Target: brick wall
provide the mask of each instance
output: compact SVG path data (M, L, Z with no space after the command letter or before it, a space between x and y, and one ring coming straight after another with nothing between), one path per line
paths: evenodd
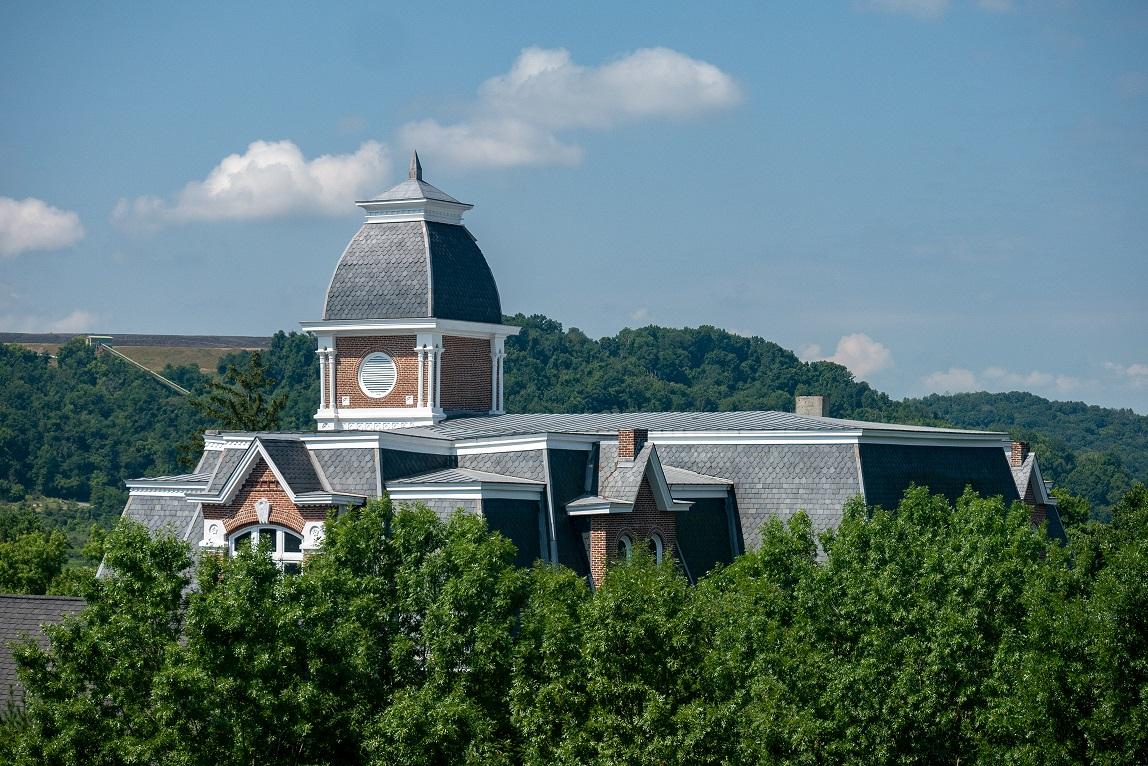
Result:
M312 506L302 507L294 505L267 464L260 458L230 504L216 505L204 504L203 509L205 519L222 520L228 535L245 526L259 523L254 504L260 499L265 497L271 504L269 523L285 527L302 535L305 521L324 521L328 508Z
M618 460L633 460L640 451L648 439L648 430L644 429L624 429L618 431Z
M628 534L636 547L644 544L656 532L663 542L665 556L676 555L676 516L672 513L658 510L647 478L643 478L631 512L622 514L605 514L591 518L590 535L590 564L592 577L596 586L601 584L609 562L616 557L617 544L623 534Z
M443 336L441 391L441 405L444 410L465 410L485 412L491 410L491 345L489 339Z
M402 407L413 406L417 403L418 361L415 350L416 338L411 335L400 336L336 337L337 362L336 367L336 405L341 408ZM358 369L363 358L372 353L381 351L389 354L395 361L397 372L397 382L391 393L381 398L372 398L363 393L358 384ZM342 396L350 396L350 404L345 406L342 402ZM405 398L409 395L414 397L412 405L407 405Z

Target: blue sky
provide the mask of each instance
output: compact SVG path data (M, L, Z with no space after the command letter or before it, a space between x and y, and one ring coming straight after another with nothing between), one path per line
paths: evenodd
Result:
M1019 0L884 0L831 3L756 3L89 4L6 2L0 12L0 330L266 334L318 317L329 275L362 216L351 200L383 190L404 175L410 148L419 148L428 180L476 207L466 216L499 281L505 312L543 313L597 337L627 326L709 324L775 341L810 358L833 358L893 396L964 390L1028 390L1053 398L1148 410L1148 4Z

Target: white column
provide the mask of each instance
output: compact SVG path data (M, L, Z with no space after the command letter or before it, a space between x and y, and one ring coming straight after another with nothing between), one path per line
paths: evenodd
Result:
M441 375L443 347L440 345L435 348L437 360L435 367L434 398L436 407L441 408Z
M425 355L425 347L420 345L415 348L417 356L418 373L417 376L417 389L416 406L421 409L424 405L424 377Z
M436 355L432 347L427 349L427 363L428 367L427 372L427 406L432 409L436 406L434 382L437 370Z
M504 412L504 363L505 353L500 351L498 358L498 381L497 404L497 412Z
M492 338L491 369L491 388L490 409L492 412L497 411L498 395L498 353L494 348L494 342Z
M337 382L336 369L337 355L335 349L328 349L328 363L327 365L329 378L328 383L328 388L331 405L331 410L333 414L337 412L338 404L338 399L336 383Z
M316 352L318 356L320 369L320 395L319 410L325 409L327 400L327 385L326 381L327 369L327 360L326 349L322 348L318 348Z

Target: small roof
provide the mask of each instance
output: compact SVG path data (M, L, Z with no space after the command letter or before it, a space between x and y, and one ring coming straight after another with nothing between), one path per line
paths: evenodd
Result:
M384 192L374 197L370 201L432 200L460 204L465 204L429 183L423 180L422 167L416 150L412 155L408 173L408 178Z
M733 485L733 481L725 478L712 476L669 465L662 464L663 472L669 485L703 485L726 486Z
M514 484L541 486L542 482L526 478L465 468L451 468L410 476L390 481L387 485L460 484L491 483Z

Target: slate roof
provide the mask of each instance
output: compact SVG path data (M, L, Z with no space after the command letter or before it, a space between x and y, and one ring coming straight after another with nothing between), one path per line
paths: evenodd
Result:
M458 200L431 184L420 179L409 178L368 201L394 201L427 199L462 204Z
M598 496L627 503L633 502L637 495L651 457L656 448L651 444L645 444L631 463L620 462L617 456L616 445L602 444L600 450Z
M323 319L328 320L357 320L431 317L498 324L502 322L501 304L496 283L484 256L469 231L463 226L434 222L401 222L365 223L351 240L338 263L327 292Z
M11 644L26 637L35 639L42 648L49 642L41 629L41 625L61 623L66 616L80 611L84 606L83 598L52 596L0 595L0 714L6 709L9 702L19 705L22 701L23 692L18 683L16 665L11 653Z
M246 451L245 449L227 449L220 452L220 456L216 463L216 469L211 481L206 489L204 494L215 494L219 492L235 470Z
M515 476L494 473L464 468L450 468L448 469L416 475L394 480L388 483L394 485L427 484L446 484L501 483L519 484L534 486L541 486L542 482Z
M640 428L652 431L693 431L772 432L778 431L821 432L862 429L960 434L986 434L990 432L899 425L807 416L777 411L745 411L741 412L662 412L563 414L518 414L463 416L449 418L433 426L403 429L403 432L435 438L458 439L540 433L609 434L623 428Z
M820 531L837 525L841 519L844 502L862 492L855 445L839 444L725 445L693 445L659 444L658 453L663 463L714 477L727 477L733 482L735 501L745 547L750 548L759 545L761 526L771 517L786 519L803 509L810 517L816 530Z
M1029 494L1031 475L1035 459L1035 453L1030 453L1020 466L1009 466L1018 492L1021 499L1025 499Z
M315 468L306 445L302 441L294 439L275 439L260 437L259 441L262 445L287 484L292 494L297 495L324 491L325 487Z
M1006 503L1018 499L1018 492L1008 461L1000 448L989 447L917 446L910 445L860 444L859 448L867 503L894 509L911 483L928 486L931 492L942 495L954 502L968 485L984 497L1002 496Z
M733 484L733 480L699 473L682 468L663 464L662 466L664 475L669 485L703 485L726 486Z
M198 514L197 504L187 501L183 495L143 495L131 494L128 499L124 512L124 516L145 525L151 532L167 532L182 540L188 539L189 530Z
M311 451L312 456L320 466L331 490L335 492L373 496L378 492L378 474L376 466L376 449L351 448L349 449L316 449Z

